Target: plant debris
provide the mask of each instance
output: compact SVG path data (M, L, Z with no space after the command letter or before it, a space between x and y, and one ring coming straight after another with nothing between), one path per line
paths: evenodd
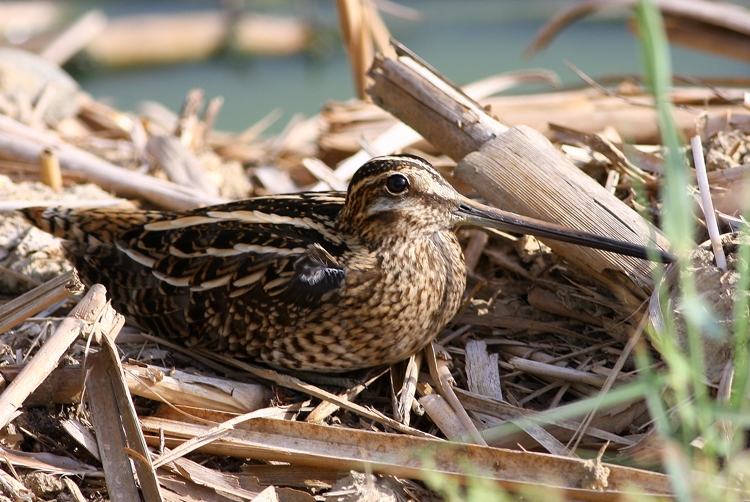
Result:
M632 380L636 367L631 353L650 315L641 305L650 294L650 268L639 261L583 255L532 238L462 229L458 234L470 267L463 307L426 352L396 365L345 375L290 375L175 345L125 325L101 296L87 314L99 313L84 323L79 295L66 294L15 321L0 336L0 372L5 390L0 397L3 430L0 441L6 459L0 481L7 496L24 497L106 499L114 487L147 499L246 500L440 500L423 482L431 474L446 482L464 483L467 472L513 491L552 485L568 498L619 497L632 486L652 495L671 496L668 477L653 471L620 466L606 461L638 462L637 446L653 427L643 400L583 412L575 403ZM496 159L490 147L450 157L462 145L443 146L435 135L429 143L371 102L327 103L317 117L293 120L277 137L262 136L267 120L236 134L212 129L221 100L205 103L202 91L191 92L179 116L153 105L140 116L117 110L75 91L76 108L50 119L35 94L14 99L31 107L0 108L0 321L16 312L12 299L46 283L71 270L55 240L25 225L12 210L29 205L110 205L177 210L251 196L343 187L367 154L360 145L377 145L377 152L401 151L426 157L463 194L494 196L491 184L470 178L465 158ZM534 139L540 157L592 175L625 215L660 214L661 149L650 97L631 81L605 95L597 88L523 96L476 97L484 125L508 129L516 140ZM671 98L683 106L676 117L680 128L694 135L698 116L710 167L709 180L721 195L723 214L737 215L743 199L724 195L738 192L747 161L748 130L737 126L748 111L726 97L742 98L742 89L674 88ZM705 297L730 331L736 271L720 274L699 264L698 282L720 287ZM58 159L63 187L59 192L43 184L39 155L46 148ZM563 198L555 204L573 212L581 206L574 187L556 186ZM508 188L519 204L541 202L542 192L522 193L523 183ZM375 97L387 65L398 62L383 56L369 91ZM431 114L408 126L437 122ZM602 453L595 463L577 457ZM724 368L717 360L707 377Z

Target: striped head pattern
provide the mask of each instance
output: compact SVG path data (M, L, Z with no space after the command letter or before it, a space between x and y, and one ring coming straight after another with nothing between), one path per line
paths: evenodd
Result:
M454 227L458 223L454 214L459 205L457 192L426 160L410 155L393 155L373 158L361 167L355 174L350 183L344 207L338 219L339 227L343 230L356 233L365 241L377 242L383 239L384 235L393 234L413 236L428 235Z

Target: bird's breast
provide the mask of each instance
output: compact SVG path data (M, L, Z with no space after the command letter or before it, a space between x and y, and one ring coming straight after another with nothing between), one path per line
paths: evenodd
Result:
M340 309L350 318L341 320L350 330L352 344L362 344L363 353L375 352L386 361L396 361L402 359L404 354L416 352L432 340L457 311L465 286L465 266L462 251L455 236L451 231L417 239L391 242L346 267L345 281L340 292Z
M448 231L409 239L391 238L374 249L350 243L346 252L335 257L344 274L339 287L331 291L319 305L301 310L286 325L274 327L260 353L261 358L273 365L307 370L328 371L344 371L397 362L418 351L431 341L457 312L465 286L465 267L463 255L455 234Z

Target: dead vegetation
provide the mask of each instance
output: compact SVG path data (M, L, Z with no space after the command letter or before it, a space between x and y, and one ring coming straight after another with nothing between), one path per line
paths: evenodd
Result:
M343 189L356 168L372 155L403 151L429 158L463 194L479 195L505 209L624 240L669 247L657 229L638 215L658 217L663 154L652 100L633 78L607 88L590 88L514 97L493 96L518 82L550 77L542 73L507 75L457 89L403 48L387 45L371 10L342 0L342 19L368 19L369 33L346 32L350 53L370 60L354 66L370 102L328 103L316 118L293 120L277 137L262 136L267 120L236 134L212 129L222 101L191 92L179 116L155 107L140 117L110 108L73 89L76 106L47 117L59 97L49 90L61 75L54 74L35 89L6 100L0 122L0 272L5 303L0 306L0 372L5 388L0 397L0 444L5 458L0 483L9 498L74 500L364 500L431 500L439 497L418 481L436 476L465 483L465 474L477 475L516 493L551 486L570 499L615 500L632 491L644 495L673 495L668 477L659 473L665 453L654 437L646 403L641 399L582 407L579 402L635 380L634 349L645 350L660 358L644 338L653 278L646 262L529 238L474 230L461 232L470 279L461 311L429 349L398 365L340 377L289 375L213 354L191 351L130 328L108 304L102 287L92 287L84 297L56 242L21 222L11 210L28 205L130 204L175 210L251 196L309 189ZM750 130L743 89L693 86L673 89L677 125L685 136L701 135L722 230L736 226L741 208ZM714 390L720 394L724 359L714 362ZM372 60L375 47L385 53Z

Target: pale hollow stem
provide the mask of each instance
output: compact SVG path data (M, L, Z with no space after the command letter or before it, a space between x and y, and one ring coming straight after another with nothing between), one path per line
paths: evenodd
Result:
M708 232L714 253L717 266L723 270L727 270L726 260L721 241L712 200L710 195L710 191L700 136L697 135L691 138L691 144L693 155L697 181Z

